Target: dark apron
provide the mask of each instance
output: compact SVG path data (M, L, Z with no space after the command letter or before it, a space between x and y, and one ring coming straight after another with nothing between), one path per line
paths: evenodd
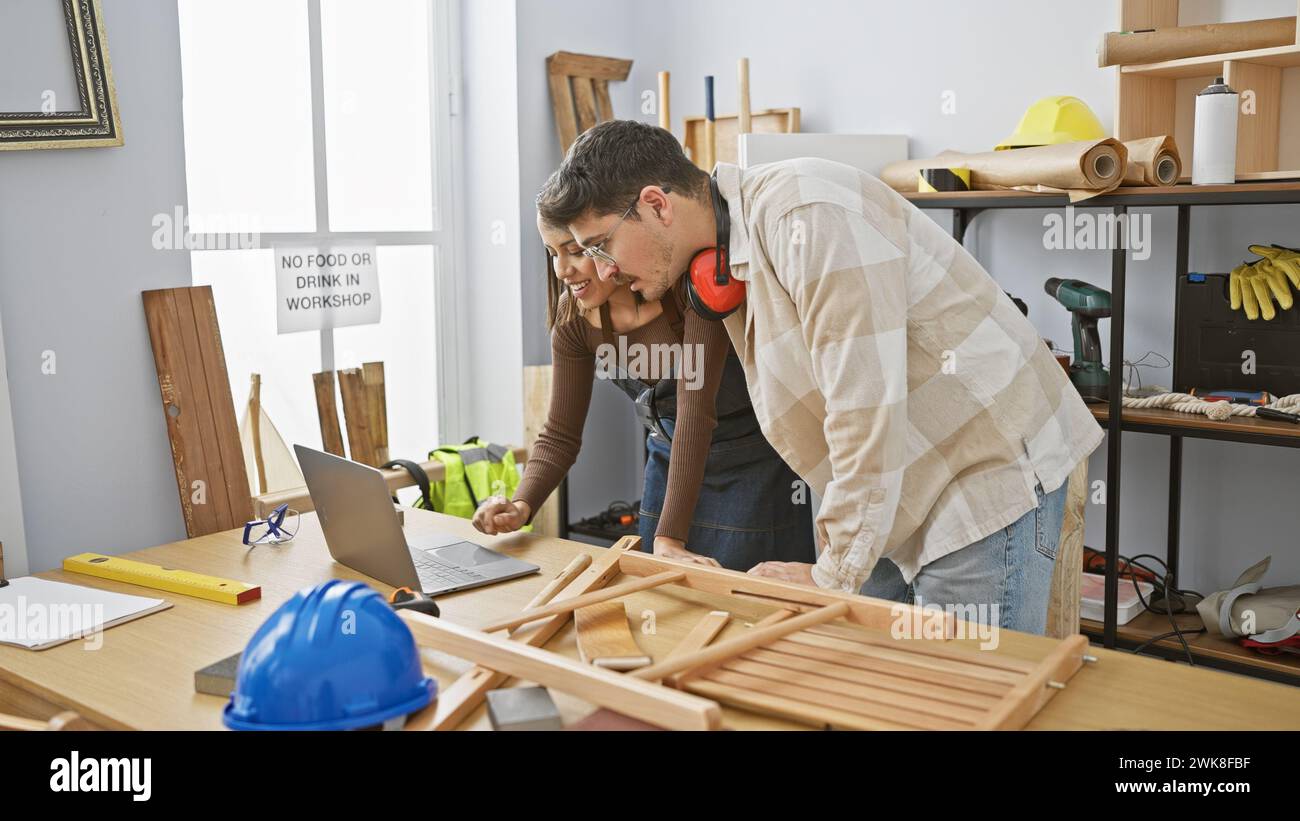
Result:
M686 549L715 559L726 568L745 571L764 561L792 561L812 563L816 560L808 490L765 439L752 407L741 363L733 351L727 357L716 401L717 420L690 529L686 539ZM643 551L651 552L666 493L672 434L676 423L677 379L668 377L653 384L628 376L624 363L618 362L612 382L632 399L645 429L647 454L639 526ZM684 319L670 293L661 303L672 328L680 328ZM607 304L601 307L602 340L617 347Z

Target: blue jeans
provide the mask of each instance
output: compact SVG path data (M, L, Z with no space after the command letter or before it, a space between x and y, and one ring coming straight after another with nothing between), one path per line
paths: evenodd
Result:
M1064 484L1054 492L1044 494L1041 487L1036 488L1038 504L1013 524L924 566L910 585L905 582L898 568L892 561L881 559L859 592L863 595L896 601L925 605L975 607L990 624L995 604L999 627L1042 635L1045 631L1050 588L1063 519L1066 489Z

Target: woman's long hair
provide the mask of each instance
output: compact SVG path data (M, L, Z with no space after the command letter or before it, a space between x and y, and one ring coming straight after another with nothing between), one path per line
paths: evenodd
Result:
M547 320L548 329L554 329L557 324L565 324L574 320L581 316L582 312L577 299L567 292L567 288L556 275L554 258L549 250L545 250L547 265L547 287L548 291Z

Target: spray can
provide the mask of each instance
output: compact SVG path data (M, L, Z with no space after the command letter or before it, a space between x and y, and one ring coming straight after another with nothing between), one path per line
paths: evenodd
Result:
M1194 185L1230 184L1235 182L1239 94L1226 85L1223 77L1218 77L1214 83L1198 93L1196 98L1192 181Z

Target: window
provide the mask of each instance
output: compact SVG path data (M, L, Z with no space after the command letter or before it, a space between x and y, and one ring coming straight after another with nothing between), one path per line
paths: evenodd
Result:
M382 4L345 0L179 0L189 227L199 246L190 252L194 283L213 286L233 395L240 413L252 373L262 374L262 404L287 443L321 447L311 373L384 361L391 455L421 460L445 433L457 430L447 387L456 385L456 344L450 320L453 228L450 209L449 91L453 59L448 0L386 0ZM278 335L273 246L331 241L375 241L380 285L381 319L377 324ZM234 236L256 233L256 247L243 247Z

